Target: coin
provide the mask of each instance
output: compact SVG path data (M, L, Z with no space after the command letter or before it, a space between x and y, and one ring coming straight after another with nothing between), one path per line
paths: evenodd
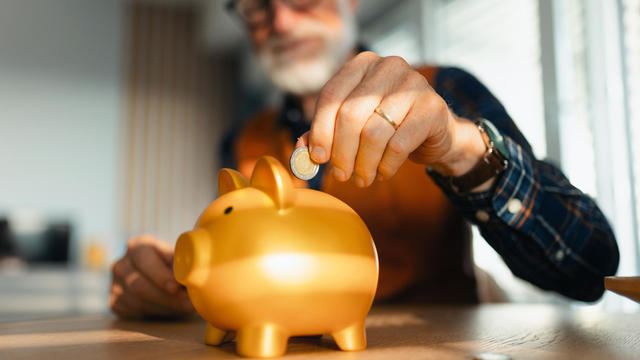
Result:
M313 162L310 157L308 147L300 147L295 149L291 156L290 161L290 167L293 174L298 178L302 180L309 180L316 176L319 170L319 165Z

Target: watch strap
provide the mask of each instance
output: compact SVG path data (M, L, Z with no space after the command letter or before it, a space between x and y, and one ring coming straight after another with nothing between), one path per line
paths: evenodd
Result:
M501 153L494 142L486 131L484 123L487 120L479 120L477 125L486 147L486 152L473 168L463 175L456 177L449 177L450 187L457 193L466 193L479 186L493 177L503 172L506 168L508 164L506 156ZM490 135L496 136L495 133Z

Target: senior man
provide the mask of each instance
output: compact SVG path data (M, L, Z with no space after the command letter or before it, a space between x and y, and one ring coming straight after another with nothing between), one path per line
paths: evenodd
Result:
M532 149L499 101L476 78L457 68L430 66L412 68L401 57L381 57L356 46L355 0L237 0L229 2L229 9L243 21L258 58L275 85L287 94L281 108L262 112L231 136L230 159L241 172L248 176L258 158L268 153L286 163L295 146L308 145L313 161L323 164L318 175L308 182L296 181L297 185L319 189L340 198L356 210L370 228L380 255L380 278L376 301L401 302L474 302L478 300L471 253L469 228L464 219L476 224L486 240L498 252L515 275L545 289L584 301L596 301L603 293L603 277L615 273L619 259L618 248L610 226L593 200L571 185L562 172L549 163L535 159ZM127 317L186 314L194 311L185 292L175 281L171 273L172 249L150 235L131 238L126 255L114 264L110 304L115 313Z

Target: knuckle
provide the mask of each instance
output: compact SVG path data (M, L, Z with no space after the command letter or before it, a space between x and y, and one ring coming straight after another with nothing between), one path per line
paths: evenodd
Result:
M429 87L428 81L427 80L423 75L416 71L411 70L407 73L404 79L404 81L408 86L413 88L414 87L418 88L423 87Z
M112 283L110 291L110 296L115 297L122 295L123 291L123 289L121 285L115 282L113 283Z
M331 160L334 166L336 166L342 169L342 170L346 170L347 164L348 162L346 156L344 155L340 152L335 152L337 153L332 154Z
M127 245L127 250L130 251L134 251L141 246L146 245L153 244L156 240L154 236L147 234L141 234L143 235L136 236L129 239Z
M339 121L345 124L350 126L361 122L361 118L358 113L356 109L358 108L354 100L348 100L344 102L339 111L338 117Z
M402 141L396 138L392 138L390 142L389 140L388 148L391 154L397 156L403 155L407 152L407 148L406 144Z
M387 136L385 131L381 127L375 126L366 126L362 132L362 141L369 143L378 143L385 140Z
M379 167L378 168L378 173L382 175L385 179L389 179L391 177L395 174L395 171L390 164L386 163L381 163Z
M318 106L324 106L328 104L334 103L339 101L339 88L333 81L329 81L321 89L318 101Z
M141 244L142 240L143 239L139 236L135 236L137 237L130 238L127 243L127 251L133 251Z
M440 96L434 95L429 98L428 102L428 106L430 110L430 111L439 113L440 114L447 112L448 110L447 104L445 102Z
M409 67L409 65L402 57L398 56L391 56L384 58L384 59L383 63L391 67L398 68L404 68Z
M369 61L380 59L380 56L375 53L371 51L364 51L355 56L353 61L358 61L362 60Z

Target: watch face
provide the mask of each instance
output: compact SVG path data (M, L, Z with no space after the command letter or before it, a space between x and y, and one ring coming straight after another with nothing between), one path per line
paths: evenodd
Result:
M509 158L509 154L506 148L506 145L504 141L504 137L502 135L494 125L489 120L483 119L483 124L486 132L489 137L494 144L495 149L498 150L503 157L508 160Z

